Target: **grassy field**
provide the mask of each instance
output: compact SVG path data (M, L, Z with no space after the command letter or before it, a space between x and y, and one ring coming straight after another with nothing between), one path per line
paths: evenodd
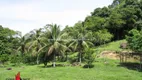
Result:
M126 42L126 40L118 40L120 41L116 41L109 43L107 43L101 46L95 47L93 48L100 51L106 51L104 50L111 51L122 51L121 47L120 49L120 44L124 42Z
M124 67L119 66L119 62L116 60L111 60L107 59L107 63L108 64L104 63L103 59L97 59L95 63L94 61L94 68L88 69L87 67L86 69L81 66L71 67L73 66L67 66L63 67L59 66L55 67L56 68L50 67L44 68L42 64L40 65L24 65L20 67L13 67L9 65L4 68L1 67L0 70L0 80L6 80L6 78L14 78L14 77L20 70L21 74L21 77L24 78L30 78L30 80L142 80L142 72L140 72L136 70L131 70ZM10 67L12 68L12 70L5 70Z

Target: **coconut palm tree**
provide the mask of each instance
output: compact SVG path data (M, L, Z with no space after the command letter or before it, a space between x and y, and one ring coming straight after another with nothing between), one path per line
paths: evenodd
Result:
M86 29L86 27L82 26L78 27L80 28L77 27L73 29L72 29L71 33L75 33L76 34L72 35L74 39L72 40L69 46L70 48L71 46L74 50L79 51L79 61L81 64L82 59L82 55L83 51L85 48L89 48L89 45L93 45L93 43L91 41L92 36L92 32L88 32Z
M20 32L18 34L20 38L19 42L20 40L19 44L20 42L20 44L19 48L17 49L21 51L22 55L22 57L25 53L26 51L27 53L27 44L30 40L29 34L27 34L23 36L22 35Z
M47 53L45 55L45 59L48 55L49 56L53 55L53 67L55 67L56 57L57 54L59 54L63 53L61 54L65 53L65 52L68 48L66 45L67 40L64 39L67 39L67 33L62 33L60 29L60 26L56 24L50 24L46 25L45 29L46 27L46 33L44 34L48 35L48 48L49 46Z
M30 45L28 51L32 50L32 53L36 55L37 59L36 60L37 64L39 64L39 54L43 47L42 46L42 37L43 39L42 34L42 28L38 29L36 29L30 32L31 40L29 43Z

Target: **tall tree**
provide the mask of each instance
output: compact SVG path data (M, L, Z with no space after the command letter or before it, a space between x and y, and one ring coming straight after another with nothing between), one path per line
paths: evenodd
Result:
M47 58L53 56L53 67L55 67L56 57L57 54L60 54L65 52L68 48L65 44L67 40L64 39L67 39L67 33L62 33L60 29L60 26L56 24L49 24L47 25L46 26L46 33L48 36L48 42L49 46L48 44L49 47L47 53L45 54L45 58Z
M13 49L13 45L15 44L12 43L15 38L14 35L17 33L15 31L8 28L3 28L5 27L0 26L0 44L1 42L0 47L0 54L11 54Z
M71 46L74 50L79 51L79 61L81 64L82 60L82 56L83 52L84 49L89 47L89 45L93 45L93 43L91 41L92 38L90 37L91 35L90 34L92 33L87 33L86 27L84 27L84 23L83 23L81 24L79 25L81 26L77 26L75 25L73 32L73 33L77 33L74 35L73 36L74 40L72 40L69 46L70 48Z
M125 23L125 21L122 19L122 15L117 13L117 11L115 11L111 13L110 17L109 18L106 24L108 24L107 27L111 33L113 33L115 35L114 38L116 40L122 39L122 37L124 37L124 36L122 36L123 32L121 31ZM121 33L120 32L121 32ZM122 33L122 34L121 33ZM120 36L121 36L121 37Z
M36 55L37 59L36 60L37 64L39 64L39 55L41 54L39 54L42 48L42 37L43 39L42 34L42 28L38 29L36 29L30 32L31 40L29 43L32 45L29 46L29 50L32 49L32 53Z
M19 40L20 45L18 49L19 50L21 51L22 57L28 50L29 45L28 47L27 44L30 40L31 39L29 34L27 34L23 36L22 35L21 33L18 33L20 38L20 42Z

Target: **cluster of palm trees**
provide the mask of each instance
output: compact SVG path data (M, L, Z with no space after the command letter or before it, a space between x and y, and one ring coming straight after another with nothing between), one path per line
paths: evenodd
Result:
M39 30L34 30L22 37L21 38L21 45L18 50L21 50L22 55L26 54L26 52L31 52L29 53L36 56L36 61L38 65L39 63L39 56L41 52L44 52L44 56L45 64L47 64L47 63L46 59L47 61L50 57L51 60L53 60L53 67L55 67L56 57L56 55L65 56L63 55L67 52L65 51L75 52L79 52L79 62L81 63L82 60L81 60L84 48L88 48L94 45L91 41L92 35L92 33L85 30L87 29L83 26L80 26L80 28L67 27L62 31L60 30L60 26L56 24L48 24L43 28L37 29Z

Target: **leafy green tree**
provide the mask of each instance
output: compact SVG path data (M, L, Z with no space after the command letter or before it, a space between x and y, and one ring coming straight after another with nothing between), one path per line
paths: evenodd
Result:
M135 29L134 29L130 31L129 30L129 35L125 37L128 37L126 39L128 42L130 49L131 49L136 52L140 53L140 69L142 69L142 38L141 34L142 36L142 31L139 31Z
M121 33L120 32L122 28L125 23L126 22L122 19L122 15L117 13L116 11L113 11L110 16L106 24L108 25L106 26L109 30L110 32L114 34L114 39L118 40L121 39L120 36L125 37L121 35L123 34L120 34L123 33L122 31Z
M87 16L89 17L86 17L84 24L85 27L86 25L87 29L88 30L95 31L99 30L104 29L105 18L97 17L91 16Z
M92 11L91 14L92 16L101 17L106 18L104 17L109 17L110 13L110 9L106 7L102 7L104 8L96 8L93 13Z
M14 36L16 33L16 32L8 28L3 28L5 27L0 26L0 44L1 42L0 47L0 54L11 54L13 50L13 46L14 44L12 42L14 38Z
M101 44L105 44L107 42L111 41L111 40L113 36L113 35L109 33L106 29L102 30L99 30L93 33L94 41L93 39L94 42L92 43Z
M0 47L0 61L4 63L9 60L9 56L17 53L17 48L18 48L20 44L19 45L20 39L18 33L18 31L15 31L8 28L3 28L5 27L0 26L0 44L1 42Z
M127 37L126 35L126 40L128 41L130 49L134 50L135 51L142 52L142 45L141 40L142 42L142 38L141 34L142 36L142 31L139 31L135 29L134 29L130 31L128 35Z

